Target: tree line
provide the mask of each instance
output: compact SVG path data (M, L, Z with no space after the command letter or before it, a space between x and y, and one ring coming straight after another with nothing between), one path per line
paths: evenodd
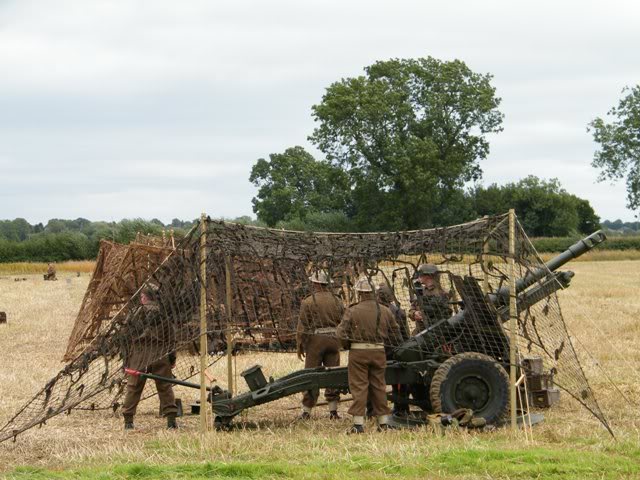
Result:
M502 213L513 207L526 230L533 236L566 236L591 232L598 228L599 220L589 202L565 191L556 179L545 180L532 176L504 185L482 185L481 163L490 153L489 136L502 131L503 114L498 110L501 101L491 83L492 75L472 72L461 60L443 61L428 57L419 59L396 59L378 62L364 69L364 75L343 79L328 86L320 103L312 107L312 114L317 126L307 139L323 154L317 159L300 145L255 161L249 180L259 189L252 201L257 218L269 226L301 230L368 231L407 230L457 224L485 215Z
M0 220L0 262L17 262L26 261L41 262L96 259L100 240L105 239L126 244L135 239L138 233L145 235L162 235L163 230L168 234L171 229L177 239L182 238L200 220L186 221L175 219L165 225L160 220L126 219L116 222L90 221L83 218L72 220L52 219L45 224L39 223L32 225L24 219L19 218L12 220ZM249 223L253 221L250 217L240 217L232 220L238 223Z

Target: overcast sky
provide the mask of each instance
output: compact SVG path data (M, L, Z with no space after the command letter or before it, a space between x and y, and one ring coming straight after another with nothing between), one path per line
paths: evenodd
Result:
M503 132L490 137L491 156L481 163L485 184L512 182L532 173L544 178L557 177L568 191L589 200L602 219L634 220L633 213L625 208L625 184L596 183L597 173L590 165L596 146L585 127L594 117L604 115L619 100L623 86L640 84L640 2L539 1L535 2L493 1L254 1L58 1L0 0L0 218L23 217L33 223L55 218L110 220L125 218L194 219L203 211L216 218L252 214L251 199L257 190L247 181L252 165L259 158L297 144L311 149L306 139L314 127L310 107L320 101L326 87L338 79L361 74L363 67L377 60L431 56L444 60L461 59L475 72L492 73L505 117Z

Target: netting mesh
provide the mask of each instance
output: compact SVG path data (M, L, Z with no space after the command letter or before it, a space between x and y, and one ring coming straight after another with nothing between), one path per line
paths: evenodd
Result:
M70 361L89 346L94 339L107 328L113 318L147 279L158 267L173 249L171 243L158 238L139 236L130 245L123 245L105 240L101 240L94 270L71 333L63 360Z
M309 276L322 271L331 277L330 289L346 306L358 300L353 285L364 275L373 286L386 285L391 292L386 301L407 312L406 323L378 342L416 358L432 358L441 362L461 352L481 352L508 366L509 258L515 258L515 277L519 279L517 331L519 360L533 354L543 357L557 384L608 426L579 363L568 335L555 291L568 282L570 275L551 272L545 267L518 223L515 229L515 255L509 255L509 216L499 215L456 226L419 231L351 234L294 232L252 227L210 220L206 221L206 282L200 276L202 227L194 228L158 265L145 281L157 292L157 303L152 310L142 305L138 289L74 358L0 430L0 441L14 436L58 414L73 409L117 409L126 384L123 367L132 351L143 345L148 363L179 352L174 377L185 380L199 373L200 289L206 283L208 351L210 365L224 356L230 336L236 353L248 350L295 352L300 306L304 298L315 295ZM417 267L425 262L437 265L436 285L426 290L416 280ZM227 282L230 286L230 305L227 299Z

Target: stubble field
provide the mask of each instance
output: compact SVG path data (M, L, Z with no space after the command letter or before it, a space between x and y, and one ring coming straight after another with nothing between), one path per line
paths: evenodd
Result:
M547 412L544 424L534 427L534 443L527 443L522 433L513 434L506 430L484 433L450 431L443 434L424 429L378 434L370 424L367 434L356 437L344 435L350 419L332 422L326 419L326 408L318 407L311 422L296 422L298 397L250 410L244 419L257 428L227 433L212 432L203 437L198 434L198 417L186 416L180 419L180 431L166 432L163 420L157 416L157 400L152 398L142 404L135 432L124 432L120 416L105 412L77 412L50 420L47 425L19 435L16 442L0 443L0 474L10 478L237 478L279 477L348 478L359 476L370 478L402 477L407 478L640 478L640 297L640 261L590 261L570 264L576 275L570 289L560 293L562 309L587 376L616 435L615 441L586 411L564 396L559 407ZM26 276L27 280L15 282L13 276L0 275L0 311L7 311L8 324L0 326L0 423L4 423L63 366L60 359L90 276L62 272L58 282L44 282L41 275ZM259 362L267 375L279 376L302 366L293 354L251 354L236 358L237 371ZM198 397L196 390L176 389L186 406ZM225 372L222 363L213 373L224 386Z

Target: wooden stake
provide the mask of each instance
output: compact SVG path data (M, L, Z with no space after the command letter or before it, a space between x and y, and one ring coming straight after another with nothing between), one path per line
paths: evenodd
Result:
M510 296L509 307L510 319L509 317L510 340L510 398L511 420L511 426L513 431L517 430L516 393L516 358L517 340L516 336L517 322L517 299L515 269L515 228L516 218L514 209L509 209L509 255L508 259L509 283Z
M486 237L483 246L483 251L482 262L484 277L483 285L484 287L484 293L486 296L489 292L489 277L488 272L489 268L488 264L489 242L489 237Z
M206 237L207 225L206 214L202 212L201 219L200 256L200 275L201 279L200 292L200 429L203 436L207 431L208 427L207 388L207 383L206 372L208 356L207 333L207 294L206 252Z
M225 259L226 293L226 304L225 308L227 313L227 327L226 331L227 349L228 391L233 397L234 393L233 368L232 357L233 346L232 329L232 302L231 279L231 258L226 254Z

